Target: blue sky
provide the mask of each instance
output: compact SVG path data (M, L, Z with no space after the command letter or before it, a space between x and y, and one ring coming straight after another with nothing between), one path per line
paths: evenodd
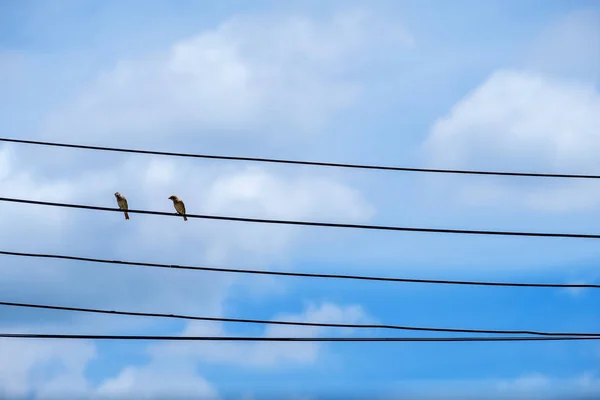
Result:
M319 1L234 1L206 2L72 1L0 3L0 125L5 137L177 151L410 166L586 173L600 172L600 9L595 1ZM4 340L0 342L0 395L4 398L193 398L256 399L284 394L291 399L320 399L349 394L374 398L551 398L600 394L600 346L592 342L456 343L234 343L68 342ZM377 172L176 159L0 144L0 196L115 207L113 192L125 194L132 208L171 211L170 194L179 195L190 213L429 227L597 233L600 190L598 182ZM463 236L276 226L132 215L128 222L119 214L7 204L0 206L2 250L40 252L168 263L426 278L598 283L600 251L594 240ZM597 293L587 290L465 287L248 276L3 257L0 272L1 300L140 311L250 318L472 328L599 332ZM393 333L216 324L0 308L1 331L56 333L309 336L384 335Z

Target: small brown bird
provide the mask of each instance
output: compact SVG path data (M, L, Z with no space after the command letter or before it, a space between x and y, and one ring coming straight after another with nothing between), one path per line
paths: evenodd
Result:
M119 193L120 192L115 192L114 194L116 198L117 202L118 205L120 209L124 210L125 219L128 220L130 219L127 211L128 209L128 204L126 198Z
M183 201L176 196L173 195L168 198L173 201L173 203L174 207L178 214L183 215L184 222L185 221L187 221L185 206Z

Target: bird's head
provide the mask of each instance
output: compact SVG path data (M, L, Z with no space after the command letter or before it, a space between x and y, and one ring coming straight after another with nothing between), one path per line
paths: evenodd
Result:
M114 195L116 198L122 197L121 196L119 192L115 192Z
M174 195L171 195L168 199L172 200L173 201L179 200L178 199L178 197Z

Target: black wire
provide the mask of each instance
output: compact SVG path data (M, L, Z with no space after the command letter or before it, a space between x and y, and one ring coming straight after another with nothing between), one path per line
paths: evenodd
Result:
M269 275L299 277L334 279L345 279L394 282L411 283L443 284L485 286L520 287L555 288L585 288L596 289L600 288L600 284L570 284L548 283L524 283L502 282L472 281L448 280L421 279L411 278L380 277L355 275L312 273L257 270L239 269L219 267L208 267L179 265L103 259L63 255L35 253L4 251L0 250L0 255L5 255L26 257L60 259L76 261L146 267L204 271L214 272L237 273Z
M600 239L600 235L594 234L558 233L526 232L506 231L475 230L455 229L431 228L401 227L395 226L348 224L305 221L281 220L237 217L193 214L185 214L189 218L195 218L230 221L260 223L309 226L374 230L438 233L459 234L484 235L509 236L544 237L590 239ZM64 203L39 201L0 197L0 201L40 205L47 206L73 208L103 211L123 212L123 210L116 208ZM128 209L128 213L134 213L169 216L181 218L181 215L175 213L141 210Z
M98 340L145 340L168 341L243 341L266 342L485 342L508 341L563 341L586 340L600 340L600 337L591 336L589 337L552 337L434 337L430 338L418 337L360 337L356 338L344 337L278 337L214 336L171 336L149 335L103 335L81 334L45 334L23 333L0 333L0 338L48 339L75 339Z
M188 316L189 315L157 313L150 313L86 308L11 302L0 301L0 305L7 306L79 312L105 314L179 319L220 322L245 323L281 325L345 328L370 329L387 329L417 331L468 333L505 334L517 334L547 336L583 336L587 337L592 336L600 336L600 333L579 333L547 332L528 330L494 330L472 329L438 328L405 326L398 325L376 324L350 324L328 323L288 321L232 318Z
M131 149L72 144L5 138L0 138L0 141L16 143L81 149L105 151L143 154L195 158L259 162L317 166L362 169L395 171L437 173L484 175L531 177L564 178L593 179L600 179L600 175L572 174L538 173L522 172L512 172L469 170L443 169L418 168L387 166L355 164L324 162L248 157L234 156L225 156L200 154L169 152Z

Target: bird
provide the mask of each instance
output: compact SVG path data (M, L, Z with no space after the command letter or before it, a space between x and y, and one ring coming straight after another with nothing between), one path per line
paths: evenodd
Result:
M184 222L185 221L187 221L185 206L183 201L176 196L172 194L168 199L172 200L173 202L174 207L178 214L183 215Z
M128 220L130 219L127 210L128 210L128 206L127 199L118 192L115 192L114 194L116 198L117 202L118 205L120 209L124 210L125 219Z

